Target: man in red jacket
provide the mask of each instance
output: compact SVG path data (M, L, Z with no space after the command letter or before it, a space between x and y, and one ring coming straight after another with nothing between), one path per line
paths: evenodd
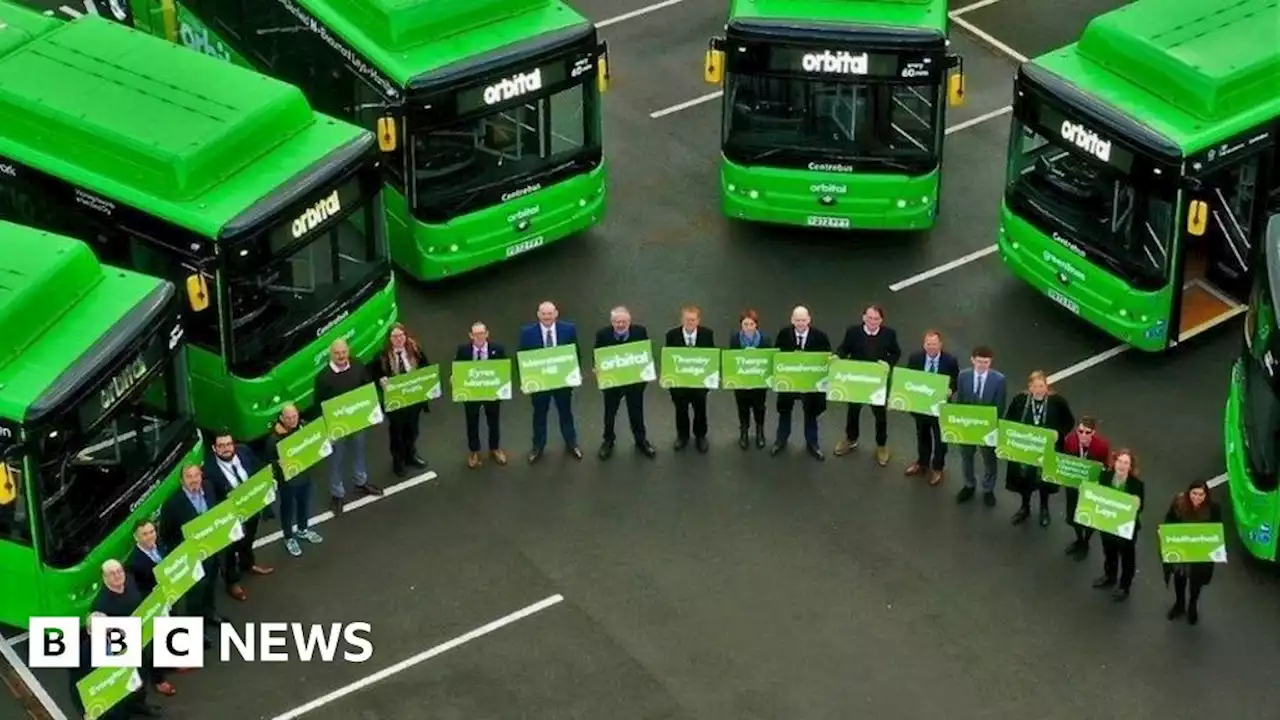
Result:
M1108 440L1098 432L1096 419L1090 416L1085 416L1080 419L1074 432L1065 437L1063 452L1098 462L1106 467L1110 459L1110 449ZM1093 529L1076 523L1074 518L1079 496L1078 490L1066 487L1066 520L1074 528L1075 540L1068 544L1065 553L1078 561L1087 558Z

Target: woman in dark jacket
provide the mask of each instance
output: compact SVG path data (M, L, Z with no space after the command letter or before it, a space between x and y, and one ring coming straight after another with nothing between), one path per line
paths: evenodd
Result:
M1042 371L1035 371L1029 375L1027 390L1015 396L1006 410L1004 419L1029 425L1051 429L1057 432L1056 452L1062 452L1067 435L1075 428L1075 419L1065 398L1052 392L1046 376ZM1025 522L1031 514L1030 506L1032 494L1039 494L1039 525L1046 528L1050 523L1049 496L1057 492L1057 486L1041 480L1039 468L1009 461L1006 472L1006 489L1018 494L1021 499L1020 507L1011 520L1014 526Z
M1136 542L1141 526L1141 516L1145 503L1145 485L1140 478L1137 458L1131 450L1121 449L1113 454L1107 469L1102 472L1097 484L1137 497L1138 505L1132 537L1128 539L1107 533L1100 533L1104 559L1104 574L1093 582L1093 587L1099 589L1115 588L1111 598L1118 602L1126 600L1130 593L1131 584L1136 572Z
M1203 587L1209 584L1213 576L1215 562L1202 563L1163 563L1163 571L1166 587L1172 577L1176 602L1166 615L1170 621L1185 615L1189 624L1198 623L1198 600ZM1164 524L1197 523L1222 523L1219 505L1212 501L1210 487L1202 480L1191 484L1186 491L1176 495L1164 519Z
M744 450L748 449L750 444L749 432L751 422L754 418L756 447L762 449L766 446L764 426L765 420L767 389L740 389L734 391L740 428L739 446ZM731 334L729 344L729 350L760 349L771 347L769 338L760 330L758 313L752 309L746 309L740 315L740 330Z
M387 413L390 450L393 471L397 476L404 477L408 467L425 468L426 463L417 452L416 445L419 433L420 414L429 410L426 402ZM430 365L428 360L417 341L409 335L403 323L394 323L390 329L385 347L374 368L380 389L385 387L390 377L410 373Z
M266 440L267 460L271 466L277 483L280 507L280 525L286 548L291 556L297 557L302 554L299 538L311 544L320 544L323 537L308 527L312 486L310 469L305 470L289 479L285 480L280 464L279 443L299 430L303 425L296 407L291 404L283 407Z

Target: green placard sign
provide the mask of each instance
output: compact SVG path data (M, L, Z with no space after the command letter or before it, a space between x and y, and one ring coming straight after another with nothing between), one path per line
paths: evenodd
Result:
M94 720L102 716L144 685L137 668L121 667L101 667L93 670L77 683L76 687L86 712L85 716L87 720Z
M163 591L167 603L172 606L197 583L206 577L199 553L199 549L195 543L186 541L170 551L155 568L155 575L159 589Z
M453 363L451 381L453 402L470 402L504 400L510 400L513 395L511 362L507 359L478 361L458 361Z
M411 372L388 377L383 389L383 405L388 412L413 406L441 397L442 391L439 365L430 365Z
M517 353L517 364L519 371L522 392L527 394L581 386L582 378L576 344L552 347L522 351Z
M843 402L882 406L887 403L887 386L890 368L886 363L838 359L830 362L827 395L828 399L835 402Z
M661 374L660 385L665 388L687 388L716 389L720 387L720 350L716 348L706 348L673 346L663 348L661 359Z
M292 479L332 454L333 450L325 420L321 418L313 422L302 425L296 432L280 440L277 447L281 471L286 481Z
M1112 535L1127 539L1132 539L1136 528L1136 519L1140 504L1139 498L1122 491L1098 483L1087 483L1080 486L1078 503L1074 519L1078 523Z
M1175 523L1159 525L1158 529L1161 557L1165 563L1227 563L1227 552L1224 525L1220 523Z
M721 386L725 389L765 389L772 388L774 384L772 367L774 358L778 352L776 348L728 350L721 352Z
M337 440L354 434L383 421L384 415L375 384L370 383L323 402L321 404L330 440Z
M163 589L157 588L145 598L131 616L141 618L143 631L143 646L150 644L154 636L153 620L157 617L167 617L171 608Z
M1046 456L1046 462L1042 469L1042 479L1046 482L1067 487L1077 488L1084 483L1089 482L1096 483L1103 470L1103 465L1095 461L1068 454L1054 452Z
M828 392L828 373L831 362L830 355L824 352L778 352L773 356L774 389L779 392L807 393L812 392Z
M273 503L276 498L276 485L273 470L268 466L256 473L232 491L223 503L233 505L237 517L240 522L245 522L258 514Z
M191 543L195 545L198 558L202 561L219 553L231 544L244 538L244 530L234 505L228 501L214 505L182 526L184 544Z
M895 368L890 379L889 409L938 417L950 393L950 379L946 374L928 372L906 368Z
M949 444L996 447L998 440L999 418L997 408L991 406L945 403L940 410L939 421L942 441Z
M657 371L653 357L651 340L644 340L597 348L594 353L597 386L602 389L646 383L657 379Z
M999 431L996 447L997 458L1042 468L1045 463L1047 454L1053 453L1058 433L1054 430L1006 420L1000 420L998 426Z

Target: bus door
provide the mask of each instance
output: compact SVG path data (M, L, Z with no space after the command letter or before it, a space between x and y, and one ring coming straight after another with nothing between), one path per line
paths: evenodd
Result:
M0 623L25 627L27 617L41 612L43 591L41 585L40 563L33 540L35 535L26 490L22 455L15 452L6 457L0 457L0 586L5 589L0 595ZM9 428L0 424L0 433Z

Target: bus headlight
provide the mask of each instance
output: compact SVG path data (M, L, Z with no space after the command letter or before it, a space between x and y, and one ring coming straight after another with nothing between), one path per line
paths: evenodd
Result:
M930 198L927 196L925 196L921 198L921 202L922 204L927 206L930 202Z
M587 206L588 202L589 201L585 198L581 198L578 203L580 208L584 208Z
M899 199L896 204L899 209L905 208L907 205L907 201L904 199Z
M759 198L759 192L755 190L751 190L747 193L750 199L755 200Z
M735 184L729 183L731 184L727 184L726 188L728 192L736 192L737 188Z

